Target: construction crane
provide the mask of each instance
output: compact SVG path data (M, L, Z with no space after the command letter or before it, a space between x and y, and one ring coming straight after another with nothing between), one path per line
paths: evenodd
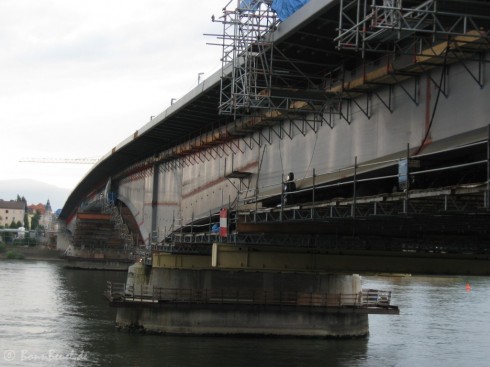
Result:
M94 164L98 162L100 158L21 158L18 162L25 163L46 163L67 164Z

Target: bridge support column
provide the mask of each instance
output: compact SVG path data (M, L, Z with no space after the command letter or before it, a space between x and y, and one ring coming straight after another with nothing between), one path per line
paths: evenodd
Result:
M154 265L144 278L134 282L132 298L142 302L123 302L118 305L116 324L121 328L134 328L147 332L181 334L260 335L319 337L333 337L337 338L366 336L369 332L368 311L355 308L361 291L361 279L359 275L336 275L317 272L295 272L228 270L212 268L210 256L161 254L154 256ZM162 257L159 262L155 257ZM145 267L142 263L137 267Z
M158 203L159 181L159 165L156 163L153 167L153 174L152 197L151 231L149 242L150 247L154 241L158 242L159 239L154 237L157 236L158 207Z

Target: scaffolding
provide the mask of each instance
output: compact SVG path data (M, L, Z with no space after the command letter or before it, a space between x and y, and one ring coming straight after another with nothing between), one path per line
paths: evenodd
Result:
M272 8L273 0L244 0L239 2L237 8L233 10L223 9L223 15L220 19L223 26L223 33L217 37L222 41L222 71L219 109L219 113L223 115L231 115L235 118L242 116L253 116L270 121L276 121L298 115L313 114L320 115L324 112L326 96L317 83L316 84L295 65L293 60L288 59L274 44L274 35L280 21L276 13ZM293 80L307 81L310 86L300 88L296 85L291 85ZM280 61L284 66L274 66L274 61Z
M222 43L222 73L219 109L221 114L235 115L256 107L264 108L270 105L270 93L271 87L274 31L278 21L275 13L271 8L272 0L257 1L250 0L248 1L240 1L236 9L230 10L224 7L222 21L223 26ZM227 71L230 66L231 72Z
M468 5L466 1L428 0L423 2L407 0L372 0L370 4L365 0L340 0L340 9L338 34L335 39L338 49L349 49L362 52L363 56L368 52L393 52L395 44L412 36L421 37L429 37L433 42L450 37L459 36L471 37L475 41L481 40L484 35L480 31L489 29L490 16L488 16L488 4L473 2Z
M362 59L362 64L354 70L346 70L342 67L331 71L326 77L326 91L345 101L348 109L354 104L370 119L372 108L372 100L375 96L389 111L393 113L393 90L395 85L402 89L413 103L419 105L419 76L425 74L443 96L447 98L449 93L447 85L448 66L459 62L481 89L484 87L484 65L487 61L485 55L490 49L490 9L488 3L476 1L471 2L454 0L340 0L338 34L334 40L337 49L358 52ZM429 71L438 67L442 68L440 78L434 78ZM386 93L378 93L383 87ZM363 97L366 102L362 105Z

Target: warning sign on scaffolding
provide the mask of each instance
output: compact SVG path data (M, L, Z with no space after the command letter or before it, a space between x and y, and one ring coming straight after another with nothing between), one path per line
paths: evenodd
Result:
M226 208L222 208L220 211L220 228L219 233L221 237L227 237L228 235L228 226L227 221L228 217L228 213Z
M399 188L403 190L408 189L409 187L409 169L412 170L418 168L420 168L420 161L416 159L403 159L399 161L398 166L398 180Z
M399 161L398 166L398 180L399 188L403 190L407 188L408 178L408 160L404 159Z

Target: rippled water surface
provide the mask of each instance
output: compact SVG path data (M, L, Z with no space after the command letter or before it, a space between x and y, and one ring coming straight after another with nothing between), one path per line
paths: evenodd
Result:
M107 280L118 282L124 281L125 273L69 270L54 262L0 261L0 366L197 366L201 367L234 366L260 367L265 366L490 366L490 278L408 277L363 277L363 287L393 290L393 303L400 306L400 316L370 315L370 337L361 339L343 340L282 338L249 338L161 336L132 334L116 331L114 327L115 309L109 307L102 295ZM472 291L467 291L465 286L469 281Z

